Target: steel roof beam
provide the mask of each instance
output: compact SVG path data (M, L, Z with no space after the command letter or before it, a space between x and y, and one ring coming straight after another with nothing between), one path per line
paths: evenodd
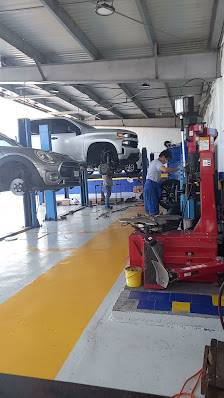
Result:
M144 27L150 46L154 53L154 46L156 42L153 28L150 17L148 13L147 5L146 4L146 0L135 0L141 19L144 25Z
M210 29L208 41L208 49L217 49L220 43L223 30L224 12L224 0L214 0L212 14L210 26Z
M37 108L38 107L34 105L36 104L31 104L28 102L24 102L24 101L21 97L21 91L20 89L16 89L13 85L1 85L1 88L3 88L7 90L18 95L18 99L17 97L15 97L15 101L21 104L21 103L25 103L28 106L33 108ZM52 113L55 110L61 112L61 111L65 111L65 108L60 106L56 104L54 104L54 108L51 108L51 106L47 104L46 100L44 99L38 99L38 101L34 101L35 103L44 105L52 109ZM24 96L25 100L26 98L29 99L29 98L25 96L29 96L30 92L26 91ZM39 107L38 109L44 111L42 112L50 113L50 110L42 109ZM78 114L74 114L75 117L81 117L83 120L83 116L77 113ZM3 93L0 94L4 99L5 97L4 93Z
M73 87L83 94L88 96L90 99L98 104L102 107L107 109L112 113L120 118L124 118L123 114L118 111L119 110L113 109L117 106L110 103L106 100L100 98L93 92L87 87L86 87L82 85L73 85Z
M85 34L76 23L65 10L58 2L57 0L40 0L40 1L68 32L81 46L90 56L92 59L96 59L100 58L100 54L96 47L93 44L88 38Z
M102 58L100 53L80 28L70 16L63 7L59 4L57 0L40 0L41 2L51 13L59 22L74 39L79 42L83 49L90 55L93 60L96 60ZM81 87L79 88L75 87L76 89L85 94L96 103L105 108L110 108L111 113L121 118L125 117L121 113L114 108L110 103L103 100L90 90L91 89Z
M87 62L83 62L64 64L52 64L42 65L43 74L46 76L47 82L42 81L40 74L36 65L16 67L6 67L0 68L0 83L4 84L9 83L21 84L28 82L35 84L55 84L53 83L67 84L107 83L107 84L120 82L125 83L155 81L161 81L165 82L174 81L184 81L194 78L203 78L211 81L220 75L217 71L217 55L213 52L207 52L203 53L169 56L158 56L158 79L155 78L154 67L154 57L137 58L133 58L122 60L106 60Z
M45 56L31 45L20 37L5 26L1 24L0 25L0 36L3 40L11 45L16 48L28 57L42 64L46 64L46 63L50 64L52 63L53 65L53 61L49 58ZM94 111L79 103L75 102L76 106L80 109L89 113L93 115L97 114L98 113ZM57 97L57 98L61 99L70 104L72 104L72 99L58 92ZM47 85L44 90L48 92L50 92L50 90ZM41 72L43 69L43 65L41 65ZM38 82L42 84L42 81ZM43 72L44 78L45 76ZM43 78L43 76L39 75Z
M50 62L50 60L42 54L31 45L16 34L0 22L0 38L30 58L33 59L36 57L40 63L45 63Z
M158 75L158 60L157 45L153 27L152 24L148 11L147 5L146 4L146 0L135 0L142 21L144 25L145 32L147 36L149 44L153 52L155 59L155 74L156 80L159 76ZM168 100L169 100L173 115L174 114L175 116L175 111L174 106L172 102L171 97L169 90L168 84L166 83L165 82L165 87L167 92Z
M172 113L174 114L175 117L175 109L174 104L173 104L171 95L169 87L167 83L165 83L165 88L167 92L169 102L172 109Z
M110 126L117 127L126 127L124 128L133 127L178 127L179 125L179 119L176 119L170 116L166 117L162 116L163 117L156 117L148 119L146 118L139 118L139 115L134 115L130 118L123 120L117 119L110 119ZM87 122L91 125L96 126L108 126L108 121L96 120L90 120Z
M150 18L148 14L146 3L146 0L135 0L139 13L141 17L148 40L151 48L154 51L155 38ZM144 108L140 101L136 98L133 98L133 95L127 86L123 83L118 85L125 93L147 118L151 117L151 116L148 111Z
M67 97L67 95L61 93L57 93L57 96L52 98L58 99L57 98L63 101L80 109L92 115L97 115L98 113L98 112L88 108L88 107L74 100L73 100L69 97ZM40 85L42 86L41 89L50 93L51 91L50 87L49 87L46 85ZM101 119L102 114L101 116L100 114L99 119ZM65 107L64 110L66 111Z
M144 109L143 105L141 105L140 101L136 98L132 98L134 97L133 95L127 86L123 83L119 84L119 86L131 100L141 111L147 118L149 118L153 116L145 109Z

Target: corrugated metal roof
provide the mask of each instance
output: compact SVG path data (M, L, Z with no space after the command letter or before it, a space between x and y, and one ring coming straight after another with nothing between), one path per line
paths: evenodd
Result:
M80 1L73 4L66 5L67 1L61 0L60 2L71 16L79 25L95 46L101 51L105 50L107 54L112 49L111 56L115 50L120 50L120 56L123 51L130 50L134 55L134 49L136 49L136 57L143 47L143 53L147 47L149 51L149 44L144 29L143 25L128 19L123 16L116 13L108 17L101 17L95 13L95 2L88 2ZM117 11L124 14L128 14L131 18L139 19L139 16L135 0L124 0L120 1L115 1L114 5Z
M106 85L101 84L94 84L90 86L92 91L97 94L100 98L106 100L110 103L116 105L115 109L119 111L123 114L125 115L129 115L132 111L133 114L141 116L143 114L142 113L139 109L134 103L124 92L118 85L114 84L114 85L110 84ZM133 93L134 98L135 97L135 93Z
M168 96L167 90L164 83L152 83L150 82L148 88L147 86L143 86L139 84L129 84L128 86L133 94L138 98L138 100L142 105L149 113L153 114L159 109L164 113L172 114L172 108Z
M202 52L202 51L207 49L207 40L196 41L194 40L195 41L190 41L181 43L169 44L162 44L158 46L158 51L159 55L163 56L170 55L174 55L192 53L197 53Z
M164 0L148 0L147 3L148 10L155 34L158 45L167 44L179 43L208 40L209 31L213 5L213 1L209 0Z
M38 50L49 57L51 59L56 62L60 61L67 62L83 60L90 60L89 56L82 48L51 14L48 10L43 7L39 8L32 8L29 10L25 9L20 11L14 11L3 13L0 12L0 23L2 23L22 38L27 41Z
M0 53L2 60L7 59L8 65L19 66L27 65L31 64L30 65L34 63L32 60L14 47L7 43L3 40L0 37Z

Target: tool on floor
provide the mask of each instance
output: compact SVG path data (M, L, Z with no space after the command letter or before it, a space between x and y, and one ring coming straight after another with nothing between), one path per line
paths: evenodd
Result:
M218 251L223 248L223 233L218 236L217 205L217 188L215 176L215 140L217 136L217 130L206 127L200 118L186 114L183 103L179 108L178 114L186 117L186 135L188 151L188 159L183 156L184 162L183 173L185 177L185 184L180 194L185 196L185 201L182 201L182 215L139 216L127 219L119 220L125 223L130 224L136 229L129 238L130 267L141 266L143 270L145 288L165 289L169 283L176 281L190 281L214 283L222 283L224 279L224 262ZM193 201L194 207L193 218L189 206L189 200ZM181 118L181 130L183 134L183 118ZM183 145L182 152L185 153L185 144L183 139Z
M205 396L205 398L224 398L224 374L223 370L224 364L224 342L213 339L212 338L210 346L205 346L203 367L202 369L201 390L201 394Z

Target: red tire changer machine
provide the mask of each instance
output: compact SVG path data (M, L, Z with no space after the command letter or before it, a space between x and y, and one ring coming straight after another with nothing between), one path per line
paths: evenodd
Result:
M193 221L194 227L186 229L187 222L180 216L162 215L154 216L140 216L121 220L133 226L135 230L129 237L130 266L141 266L143 270L144 288L163 289L172 281L188 281L216 283L224 281L224 263L222 258L218 256L218 234L214 179L215 170L214 161L214 143L217 136L217 130L205 127L203 123L196 123L187 125L187 135L188 159L186 163L183 151L183 163L186 182L185 188L186 204L190 198L195 200L195 205L198 204L199 212L197 216ZM180 114L182 141L182 151L184 146L184 126L183 113ZM195 117L188 120L195 120Z

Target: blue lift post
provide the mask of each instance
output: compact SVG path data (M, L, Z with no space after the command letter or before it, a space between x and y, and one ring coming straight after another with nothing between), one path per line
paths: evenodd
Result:
M45 193L46 211L45 220L57 220L57 213L56 196L55 192L49 191L51 190L46 190ZM51 125L45 124L47 125L40 125L39 128L39 132L41 145L41 149L46 150L52 150L51 139Z
M81 187L80 185L81 191L81 205L84 206L89 206L89 202L88 187L87 174L86 170L82 170L81 173Z
M65 199L69 199L69 188L67 187L65 188L64 189L64 195Z
M38 222L36 211L36 203L35 192L30 192L32 193L26 192L23 198L24 212L25 223L25 227L36 227L36 228L40 227L39 220ZM18 119L18 140L20 144L26 147L32 147L31 138L31 131L30 120L28 119Z
M144 186L146 181L147 171L148 166L147 163L147 150L146 148L142 148L142 168L143 184L143 188Z

